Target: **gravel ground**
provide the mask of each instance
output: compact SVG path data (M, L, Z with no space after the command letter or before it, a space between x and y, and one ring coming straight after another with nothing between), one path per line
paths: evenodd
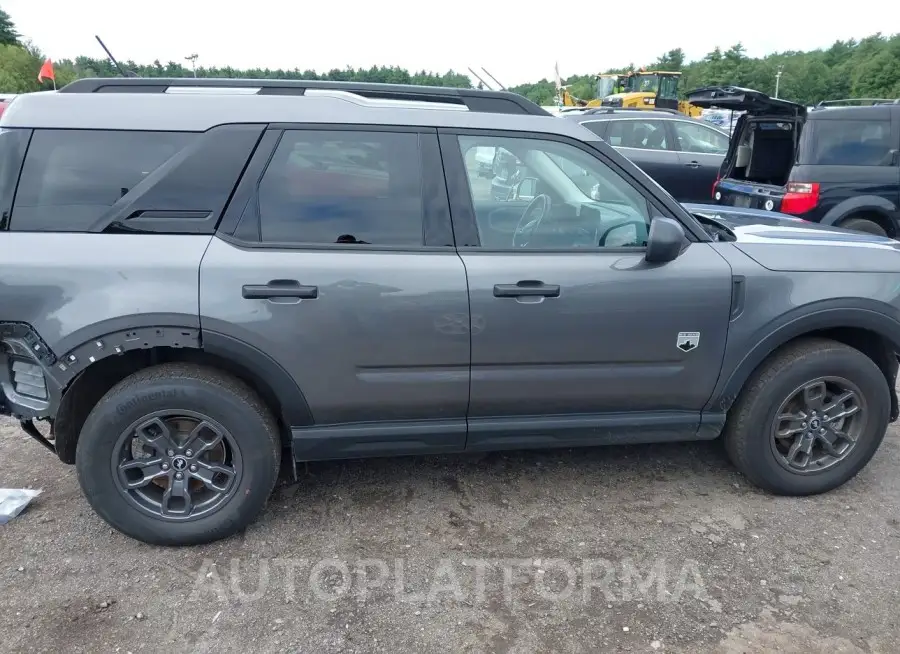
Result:
M13 422L0 421L0 486L42 488L44 492L21 516L0 529L0 652L154 652L179 645L184 652L669 652L895 652L900 641L900 566L900 440L895 426L873 461L857 479L828 495L804 499L776 498L753 489L726 461L718 443L319 463L299 468L300 482L280 484L264 516L241 536L204 547L172 549L148 547L116 533L95 516L81 497L74 471L20 433Z

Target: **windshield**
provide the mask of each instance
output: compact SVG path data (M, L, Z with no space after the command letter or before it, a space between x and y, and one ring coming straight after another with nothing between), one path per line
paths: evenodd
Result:
M657 93L659 86L659 76L655 74L639 74L635 76L633 83L633 90L639 92L648 92Z
M596 97L601 99L613 94L616 92L616 77L602 76L598 78Z

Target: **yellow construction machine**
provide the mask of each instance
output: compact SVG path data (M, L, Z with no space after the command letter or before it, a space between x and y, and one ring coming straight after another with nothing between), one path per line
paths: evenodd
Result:
M699 117L702 109L691 105L686 101L678 99L678 86L681 72L641 70L620 75L606 74L597 76L597 96L601 100L596 106L616 108L648 110L659 109L675 110L688 116ZM612 84L617 89L611 93L607 92Z

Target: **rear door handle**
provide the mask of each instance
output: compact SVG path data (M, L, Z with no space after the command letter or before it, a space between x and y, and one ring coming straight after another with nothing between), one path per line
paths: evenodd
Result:
M525 280L521 281L516 284L500 284L494 285L493 294L496 297L559 297L560 293L560 286L545 284L540 281Z
M687 167L696 169L701 167L701 163L694 161L693 161L683 164Z
M244 285L242 288L242 297L246 299L265 299L282 298L315 299L318 297L318 286L313 286L301 285L297 280L272 280L266 284L256 285Z

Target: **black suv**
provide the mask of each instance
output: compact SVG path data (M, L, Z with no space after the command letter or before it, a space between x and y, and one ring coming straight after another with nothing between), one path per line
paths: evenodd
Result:
M729 145L729 134L709 123L688 117L674 110L617 110L600 107L575 114L565 114L564 119L576 121L602 138L637 165L678 200L682 202L708 202L712 186L715 182Z
M823 103L811 109L748 89L715 87L697 90L690 94L690 102L700 107L714 107L747 111L738 120L728 153L723 162L713 193L715 203L791 214L803 219L895 238L900 237L900 155L900 100L876 100L869 106L839 106Z

